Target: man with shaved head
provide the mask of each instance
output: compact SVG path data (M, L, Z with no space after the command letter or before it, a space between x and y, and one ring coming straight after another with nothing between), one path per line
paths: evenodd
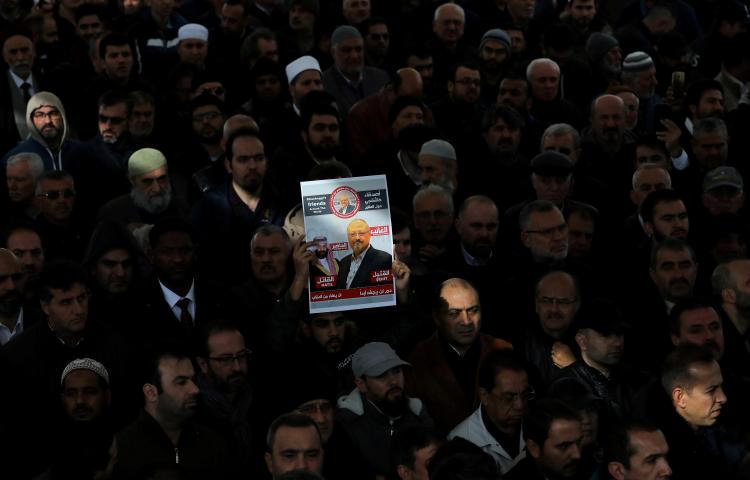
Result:
M712 288L721 308L716 309L722 319L722 326L724 333L724 359L722 364L727 366L733 371L739 371L746 376L750 371L750 351L746 340L750 327L750 259L739 258L719 265L714 271L711 278Z
M354 288L383 284L390 275L374 275L375 272L390 272L393 262L391 254L377 249L370 245L371 232L370 227L364 219L356 218L350 222L347 228L347 234L348 242L352 252L340 261L339 274L337 280L337 289Z

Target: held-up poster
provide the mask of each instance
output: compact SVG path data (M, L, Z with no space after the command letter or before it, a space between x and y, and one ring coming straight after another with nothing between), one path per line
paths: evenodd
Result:
M392 233L386 177L382 175L372 176L302 182L301 189L306 241L315 243L310 248L315 254L315 262L310 264L309 295L310 313L318 313L396 305L394 280L392 273Z

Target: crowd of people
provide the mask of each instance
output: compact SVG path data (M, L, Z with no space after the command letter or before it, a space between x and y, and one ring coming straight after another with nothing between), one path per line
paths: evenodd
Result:
M0 87L0 356L0 477L10 479L232 479L247 478L351 480L544 479L750 479L750 266L744 184L750 151L750 13L744 0L131 0L0 0L0 35L6 80ZM371 247L372 226L356 214L357 198L341 195L335 213L350 216L347 245L305 230L300 182L385 174L393 252ZM394 285L396 306L310 314L310 287L337 290L369 285L375 268Z

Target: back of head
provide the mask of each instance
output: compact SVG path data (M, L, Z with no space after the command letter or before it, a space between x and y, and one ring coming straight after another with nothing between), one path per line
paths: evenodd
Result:
M68 260L55 260L45 265L39 277L38 284L38 295L42 301L49 301L53 296L52 290L58 290L67 291L76 284L80 284L87 288L89 284L89 279L86 273L82 267L76 263Z
M494 480L499 478L497 467L493 458L476 445L462 438L458 437L445 443L440 447L431 460L428 467L430 480Z
M580 417L578 413L569 406L559 400L553 399L544 399L531 408L523 423L523 428L524 436L527 441L534 441L541 449L549 435L550 429L553 423L558 420L565 420L569 421L580 422Z
M696 382L691 372L691 367L697 364L711 364L715 362L714 357L710 351L703 347L690 344L677 346L675 350L668 355L662 366L661 373L661 383L663 388L670 397L674 388L679 387L685 390L691 390Z

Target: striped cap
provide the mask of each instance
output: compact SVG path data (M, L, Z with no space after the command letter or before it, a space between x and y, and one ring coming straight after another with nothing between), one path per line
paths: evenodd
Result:
M637 51L626 56L623 62L623 72L639 72L648 69L654 65L652 58L646 53L641 51Z
M109 385L109 375L107 369L99 362L90 358L80 358L72 361L66 366L62 373L60 381L61 382L61 386L64 385L65 378L73 371L78 370L88 370L93 372L103 379L106 384Z

